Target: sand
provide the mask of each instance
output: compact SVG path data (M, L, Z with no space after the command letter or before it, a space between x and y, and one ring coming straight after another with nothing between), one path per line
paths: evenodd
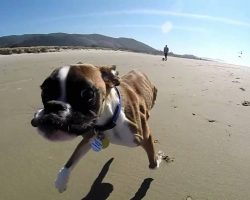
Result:
M87 50L76 50L53 53L0 56L0 158L0 199L9 200L17 199L21 200L34 199L38 200L51 199L55 200L60 199L71 200L92 199L96 200L111 199L128 199L187 200L198 199L221 200L250 199L249 185L250 181L250 125L249 121L250 107L241 105L245 101L250 101L250 68L213 62L169 57L167 62L161 61L161 56L115 51ZM119 72L123 74L132 69L139 69L147 73L158 89L158 96L156 104L151 114L150 122L153 135L159 141L155 149L164 151L168 155L175 160L171 163L162 163L159 169L149 171L147 158L142 148L129 148L112 145L100 153L91 151L81 161L72 174L67 190L60 195L54 187L54 180L58 171L69 157L80 138L67 142L52 143L43 139L30 124L34 111L41 106L39 86L47 75L56 67L78 62L98 64L116 64Z

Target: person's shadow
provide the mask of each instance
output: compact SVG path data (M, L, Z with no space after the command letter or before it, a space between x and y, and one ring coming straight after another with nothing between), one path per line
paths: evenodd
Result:
M100 173L92 185L90 190L89 193L81 200L106 200L109 196L110 194L113 190L113 185L109 183L102 183L102 182L108 171L111 164L114 159L115 158L111 158L104 166L101 171Z
M105 177L114 158L111 158L103 167L100 173L93 183L89 192L86 196L81 199L84 200L106 200L110 195L113 190L113 185L109 183L102 183L102 182ZM135 194L130 200L140 200L144 198L153 180L152 178L145 178L143 182L138 190Z

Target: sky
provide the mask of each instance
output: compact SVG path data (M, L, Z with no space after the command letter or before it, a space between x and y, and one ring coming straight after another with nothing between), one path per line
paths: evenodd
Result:
M217 59L230 63L250 66L250 0L10 0L6 1L0 0L0 36L40 33L49 33L58 32L87 34L96 33L114 37L123 37L132 38L145 43L156 49L162 50L166 44L172 52L179 54L191 54L202 57Z

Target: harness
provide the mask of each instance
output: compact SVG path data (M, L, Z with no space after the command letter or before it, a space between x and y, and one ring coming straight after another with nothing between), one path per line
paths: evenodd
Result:
M95 134L95 136L91 142L91 147L94 151L98 152L105 148L109 145L109 141L102 132L112 129L116 126L117 120L121 112L122 104L121 96L119 91L116 86L114 88L118 96L119 100L118 104L117 104L113 115L112 118L107 121L106 124L102 125L94 125L93 129Z
M112 129L113 128L116 126L116 123L121 111L122 106L122 102L120 93L118 89L116 88L118 87L114 87L115 90L118 96L119 100L119 101L116 107L113 115L111 119L107 121L107 123L103 125L94 125L94 131L97 132L101 132Z

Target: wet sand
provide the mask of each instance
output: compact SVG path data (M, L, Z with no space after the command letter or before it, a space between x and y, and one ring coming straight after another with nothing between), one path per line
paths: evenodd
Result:
M249 185L250 179L250 125L249 121L250 107L241 105L245 101L250 101L250 68L243 67L210 61L193 60L169 57L167 62L161 61L161 56L115 51L87 50L76 50L53 53L0 56L0 125L1 129L0 133L0 186L1 190L0 199L9 200L17 199L21 200L34 199L38 200L51 199L55 200L60 199L71 200L92 199L96 200L109 199L128 199L189 200L201 199L222 200L249 199L250 195ZM142 148L129 148L112 145L100 153L91 151L80 162L72 174L67 190L60 195L54 187L54 180L58 171L68 158L81 138L68 142L53 143L43 140L29 124L34 112L41 104L39 86L47 75L56 67L79 62L97 64L116 64L121 75L135 68L144 71L158 88L158 96L156 104L151 113L150 123L154 138L159 141L155 149L163 151L175 161L171 163L162 163L159 169L149 171L147 158Z

